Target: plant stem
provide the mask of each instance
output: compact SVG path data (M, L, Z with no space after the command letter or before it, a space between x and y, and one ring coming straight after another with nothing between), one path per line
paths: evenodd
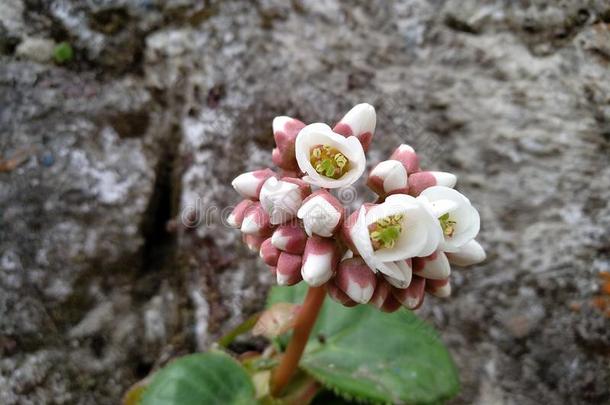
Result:
M271 380L271 392L273 396L277 397L286 387L297 370L299 362L304 350L311 331L314 325L326 295L326 290L324 285L319 287L309 287L305 300L298 314L292 337L285 352L282 357L280 363L273 373Z

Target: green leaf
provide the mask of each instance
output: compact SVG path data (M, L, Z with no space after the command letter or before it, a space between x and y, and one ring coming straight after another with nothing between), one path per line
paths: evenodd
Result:
M141 405L193 405L222 404L231 405L236 404L243 405L256 404L254 387L250 378L240 364L224 353L216 352L209 352L185 356L174 361L154 374L150 384L144 393Z
M53 50L53 54L54 60L58 63L63 63L68 62L73 59L74 54L73 50L71 46L68 42L60 42Z
M455 365L437 333L427 324L415 316L411 311L401 310L391 314L384 313L366 304L348 309L327 298L301 361L301 367L324 385L334 390L343 397L368 400L372 402L422 404L437 403L455 396L459 389L459 381ZM302 303L307 286L302 282L299 286L287 287L273 287L269 297L269 304L284 301Z

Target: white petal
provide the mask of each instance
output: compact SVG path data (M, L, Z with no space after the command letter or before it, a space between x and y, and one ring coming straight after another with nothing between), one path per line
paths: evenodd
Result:
M399 161L393 160L388 160L379 163L370 173L370 177L376 176L383 179L383 186L385 193L407 187L407 173L405 168Z
M274 134L275 133L281 131L283 131L286 124L287 123L293 120L293 118L286 116L278 116L273 119L272 126Z
M385 279L392 285L397 288L401 288L402 289L406 288L410 285L412 278L412 270L406 261L403 260L395 262L397 267L401 274L401 278L396 278L386 274L384 274Z
M302 219L305 230L309 237L315 234L325 237L330 237L332 234L341 218L341 213L336 210L334 206L327 201L323 196L316 196L307 201L306 203L301 206L297 213L298 218Z
M302 178L305 181L323 188L336 188L346 186L355 182L364 172L366 161L362 146L356 137L350 137L346 138L339 134L333 132L328 125L321 123L316 123L305 126L299 133L296 139L295 146L295 151L297 162L301 171L308 174ZM318 145L328 145L338 150L346 156L350 163L348 172L343 175L340 179L333 179L319 174L312 166L310 160L310 153L312 148Z
M429 172L435 177L437 186L443 186L453 188L457 182L457 178L454 174L446 172L434 171Z
M332 268L332 260L333 252L320 255L312 254L308 254L302 267L301 272L303 278L310 286L319 286L323 284L331 278L333 273Z
M367 225L390 215L403 214L402 227L403 229L400 236L393 247L389 249L380 249L374 253L382 262L395 261L423 255L429 247L430 242L434 242L434 238L430 239L428 235L438 233L438 221L411 196L401 194L389 196L384 203L372 208L367 215Z
M234 189L241 195L246 198L257 198L257 194L258 188L260 184L260 179L256 178L251 172L247 172L239 175L231 183Z
M449 200L456 204L455 208L450 209L446 212L449 213L449 219L456 222L453 236L444 238L440 245L441 250L449 252L454 252L476 237L480 228L480 217L478 212L464 195L453 189L441 186L434 186L422 191L421 196L426 198L433 205L446 204L445 201Z
M270 217L271 224L276 225L287 221L295 216L302 202L302 195L297 184L278 180L274 177L270 177L263 185L259 197L262 206Z
M418 272L417 275L425 278L439 280L448 278L451 272L449 261L444 253L439 251L434 258L422 258L417 260L423 260L425 264L422 271Z
M277 231L272 234L271 240L271 244L275 247L280 250L285 250L287 245L289 241L289 237L281 235L281 234L282 233Z
M352 130L352 135L356 136L367 132L374 133L376 122L376 117L375 108L371 105L367 103L361 103L353 107L339 122L349 125Z
M360 255L373 272L377 272L377 267L380 261L375 258L373 246L372 246L366 222L366 212L365 207L361 207L358 216L357 220L352 228L351 227L350 235L352 242Z
M479 263L485 260L486 254L484 250L480 244L476 240L472 240L463 246L456 252L447 254L450 263L457 266L464 267Z
M258 224L255 219L256 215L251 215L244 217L244 218L242 222L241 231L241 232L245 234L255 234L260 230L260 226Z

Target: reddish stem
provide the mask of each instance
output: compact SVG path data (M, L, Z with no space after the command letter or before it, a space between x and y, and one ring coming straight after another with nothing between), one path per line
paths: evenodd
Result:
M311 331L316 321L326 295L326 290L324 285L319 287L309 287L305 300L298 314L292 337L285 352L282 356L280 363L273 373L271 380L271 392L274 397L278 396L288 384L297 370L299 362L308 340Z

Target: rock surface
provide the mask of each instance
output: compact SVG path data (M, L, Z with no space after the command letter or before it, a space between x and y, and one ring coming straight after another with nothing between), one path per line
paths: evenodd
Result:
M609 317L592 302L601 294L598 273L610 271L610 164L610 6L605 1L515 2L442 0L347 4L336 2L270 1L247 2L116 0L105 2L6 0L0 8L0 404L82 403L115 404L127 387L175 355L205 348L216 338L260 308L272 277L222 220L238 199L228 183L239 172L270 165L271 118L284 113L308 121L334 122L352 105L365 100L378 108L378 127L368 163L384 159L399 142L411 143L420 153L425 167L458 173L458 185L481 210L481 241L490 255L486 263L467 271L453 271L454 297L450 300L427 300L419 315L437 325L456 360L464 386L454 404L604 403L610 401ZM61 65L39 62L20 51L33 37L52 43L69 42L75 50L75 59ZM358 188L357 201L370 197Z

